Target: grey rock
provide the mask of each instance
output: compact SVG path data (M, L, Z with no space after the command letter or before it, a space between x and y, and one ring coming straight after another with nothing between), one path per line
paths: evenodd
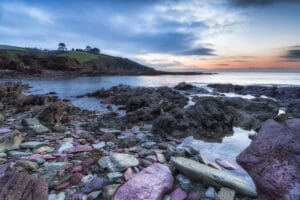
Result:
M103 200L111 200L114 194L120 186L120 184L111 184L113 185L108 185L103 188L103 194L102 196Z
M27 118L22 120L22 124L25 128L25 129L29 135L33 136L47 133L50 131L49 129L40 123L38 119L34 118Z
M92 192L91 193L87 195L87 200L92 200L97 199L100 195L102 191L100 190Z
M215 199L216 195L217 195L216 190L212 187L210 187L206 190L205 195L208 199L209 198Z
M22 138L22 134L18 131L16 130L5 134L0 137L0 153L4 152L9 150L18 149L20 144L21 144Z
M15 151L9 151L8 153L8 157L9 156L13 158L17 159L23 156L29 156L33 154L31 152L27 152Z
M118 180L123 177L123 174L119 172L111 172L107 174L108 181L111 183L112 183Z
M18 160L15 165L15 166L19 166L25 169L30 170L34 170L38 169L39 165L36 163L31 161L23 160Z
M20 145L21 148L31 148L29 149L37 148L38 147L47 144L45 142L33 141L27 141L29 142L25 142Z
M209 185L212 185L218 188L225 187L231 188L241 195L252 197L256 197L257 195L255 188L253 188L250 184L243 180L237 177L227 173L220 170L217 170L197 162L196 161L181 157L172 157L171 161L175 168L179 170L180 172L193 179L199 181L201 181Z
M131 136L122 137L118 138L120 139L119 144L122 148L126 148L131 147L137 145L140 141L140 139L135 135L129 135Z
M221 188L217 195L216 200L234 200L235 198L235 191L228 188L223 188L225 187Z
M107 144L103 141L101 142L100 142L96 144L92 144L92 147L95 149L100 149L105 147L106 145Z
M133 167L139 165L139 161L132 155L120 153L116 153L109 156L108 156L101 158L98 162L101 168L106 169L107 169L112 172L121 171L122 171L130 167Z

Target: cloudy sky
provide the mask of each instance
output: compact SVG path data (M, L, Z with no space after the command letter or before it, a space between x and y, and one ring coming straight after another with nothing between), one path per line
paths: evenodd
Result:
M156 68L167 70L221 69L239 68L300 68L300 0L150 0L88 0L53 0L49 1L27 0L20 1L8 0L0 0L0 44L16 45L26 47L34 47L56 49L59 42L65 42L68 48L83 48L87 45L100 48L103 53L126 57Z

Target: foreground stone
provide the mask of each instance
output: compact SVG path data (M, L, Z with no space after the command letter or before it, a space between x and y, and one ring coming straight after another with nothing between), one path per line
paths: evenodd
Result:
M243 180L239 178L222 171L215 169L199 163L193 160L188 159L183 157L172 157L171 161L172 163L175 167L177 169L182 173L194 180L203 182L203 183L217 187L217 188L226 187L230 188L234 190L238 193L245 196L252 197L256 197L257 195L255 189L251 187L248 183Z
M283 123L279 123L273 120L266 121L249 147L240 154L237 158L238 163L247 170L247 171L253 179L257 187L259 199L271 200L272 199L300 199L300 178L299 174L300 170L299 159L300 145L300 119L291 119L286 121Z
M28 119L23 119L22 121L22 125L24 126L26 131L27 131L29 135L33 136L42 134L50 132L49 131L49 129L40 123L38 119L34 118L26 118Z
M152 200L158 200L162 199L163 194L168 191L172 188L174 179L171 172L167 166L160 164L156 163L144 169L134 177L127 182L118 189L113 198L113 200L145 200L143 199Z
M3 200L30 200L47 200L48 198L48 188L47 183L40 179L34 177L25 173L20 173L15 171L11 171L8 169L8 165L1 165L0 168L0 199Z
M16 130L15 131L7 133L4 133L6 134L0 136L0 152L4 152L8 150L18 149L20 145L22 140L22 136L20 132Z
M122 171L130 167L133 167L139 165L139 161L133 156L128 154L115 153L115 154L101 158L98 163L102 169L107 169L112 172L121 171Z

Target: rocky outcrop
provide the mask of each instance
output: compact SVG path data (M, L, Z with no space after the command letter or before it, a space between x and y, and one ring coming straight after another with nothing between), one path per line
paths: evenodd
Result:
M17 149L18 149L22 141L22 135L19 131L15 130L16 131L13 131L6 133L0 135L0 153L3 152L10 150Z
M171 172L168 167L161 164L154 164L144 169L131 179L128 181L118 189L113 198L113 200L145 200L143 199L152 200L158 200L162 199L164 193L168 191L172 188L174 179Z
M288 87L272 86L268 86L252 85L246 86L227 84L210 84L207 86L214 88L215 91L225 93L235 93L243 95L247 95L249 94L257 97L264 96L265 96L281 100L292 99L299 99L300 97L300 87Z
M273 120L267 120L261 128L249 147L245 150L237 157L237 161L250 175L253 179L257 187L259 199L269 200L278 199L294 199L292 200L300 199L300 167L299 163L300 141L300 119L289 119L283 123L279 123Z
M7 165L1 165L0 168L0 199L3 200L23 200L27 199L34 200L47 200L48 198L48 188L47 183L33 176L29 175L25 173L21 173L13 170L9 170Z
M227 134L231 134L234 121L234 116L232 110L226 106L220 99L212 97L203 97L198 100L195 105L191 106L186 109L177 109L169 113L165 113L160 117L155 120L153 124L153 133L163 135L170 134L174 136L183 136L184 134L200 136L200 137L213 138L223 137Z
M212 185L218 188L226 187L234 190L239 194L250 197L256 197L256 192L254 188L245 181L239 178L229 174L220 170L215 169L199 163L199 162L189 159L182 157L172 157L171 162L177 170L194 180L202 182L209 185Z

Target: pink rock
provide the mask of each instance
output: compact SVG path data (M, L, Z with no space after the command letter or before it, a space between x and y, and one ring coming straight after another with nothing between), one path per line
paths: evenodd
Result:
M131 178L133 173L131 168L128 168L124 173L124 179L127 181Z
M52 156L57 157L66 157L68 155L61 153L53 153Z
M270 200L279 199L299 199L300 189L300 171L299 158L300 146L300 119L290 119L280 123L273 120L267 120L263 125L256 136L252 141L251 145L246 148L237 158L237 162L247 171L254 181L256 185L258 194L258 199Z
M153 162L157 162L157 157L154 155L150 155L145 158L145 159L150 161Z
M42 156L41 154L34 154L29 156L24 156L20 157L20 160L23 160L34 161L43 157Z
M72 171L73 172L81 172L83 168L81 167L83 166L78 165L80 166L75 166Z
M64 153L69 153L67 154L74 153L85 152L92 151L93 149L91 146L87 145L77 145L77 146L69 148L65 150L64 149Z
M7 128L0 128L0 135L3 135L12 131L11 129Z
M183 200L187 198L187 194L180 188L178 188L170 194L171 200Z
M234 165L225 160L218 158L216 160L215 158L216 163L225 168L225 169L232 170L238 169L234 166Z
M65 182L61 184L56 186L54 189L58 191L61 190L62 190L68 187L69 185L70 187L70 182Z
M47 138L50 140L48 141L55 141L60 140L64 138L64 136L51 136Z
M56 157L52 155L48 154L44 155L41 157L46 160L52 160L56 159Z
M160 164L156 163L144 169L120 187L114 195L113 200L140 200L144 199L151 200L160 200L164 194L172 188L174 179L170 170L167 166Z
M72 198L72 200L83 200L84 198L84 194L82 193L78 193L80 194L75 194Z

